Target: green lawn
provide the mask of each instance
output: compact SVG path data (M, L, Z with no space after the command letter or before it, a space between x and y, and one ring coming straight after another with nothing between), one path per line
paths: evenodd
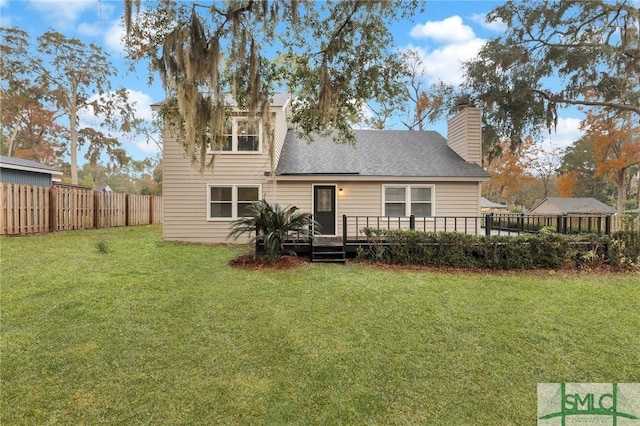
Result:
M537 382L640 382L640 275L632 274L609 275L552 273L448 273L384 270L360 264L334 265L313 264L282 271L247 271L230 268L227 262L247 248L169 243L162 240L158 226L60 233L33 237L0 239L1 275L1 424L336 424L433 424L454 425L535 424ZM109 253L100 254L95 244L101 241L109 244Z

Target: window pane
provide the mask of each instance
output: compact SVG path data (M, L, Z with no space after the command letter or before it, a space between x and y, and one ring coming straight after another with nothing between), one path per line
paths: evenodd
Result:
M316 201L316 212L324 212L329 213L333 211L333 189L317 188L316 191L317 200Z
M238 135L257 135L258 133L258 127L257 122L253 121L243 120L238 120L238 132L237 130Z
M225 139L221 148L221 151L231 151L232 149L232 139L233 131L232 122L228 120L225 123Z
M222 147L221 148L222 151L231 151L232 149L232 136L230 135L228 135L225 140Z
M232 217L232 203L211 203L211 217Z
M431 211L431 204L429 203L412 203L411 208L412 213L414 216L425 217L430 217L432 216Z
M386 203L385 206L385 216L405 216L405 204L403 203Z
M258 200L258 192L259 192L257 187L238 187L238 201L254 201Z
M251 205L251 203L238 203L238 217L248 217L253 215L253 213L249 208Z
M388 201L405 201L405 188L392 187L388 187L386 188L385 189L385 200Z
M431 199L431 188L421 188L417 187L419 188L411 188L411 200L414 201L430 201Z
M250 136L238 135L238 151L249 151L254 152L259 151L259 140L258 136Z
M232 187L211 187L211 201L232 201Z

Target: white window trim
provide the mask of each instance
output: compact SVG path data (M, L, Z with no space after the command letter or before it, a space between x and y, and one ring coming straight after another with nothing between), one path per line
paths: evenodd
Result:
M431 188L431 216L425 216L424 218L428 220L434 218L436 210L435 199L435 185L423 184L406 184L402 185L386 184L382 184L382 201L381 208L382 216L386 216L386 201L385 196L386 192L386 188L403 188L405 191L405 216L401 216L408 220L411 214L411 188ZM424 216L416 216L422 218Z
M207 184L206 190L207 194L206 197L207 201L206 206L206 215L207 221L216 222L232 221L240 218L237 216L238 209L238 188L248 187L251 188L258 188L258 200L262 199L262 184ZM211 217L211 187L225 187L232 188L232 198L231 202L232 208L232 217Z
M235 116L230 118L232 123L232 148L230 151L222 150L214 150L209 147L206 153L213 154L222 154L226 155L230 154L251 155L255 155L262 154L263 138L262 139L263 128L262 121L258 119L254 120L258 122L258 151L238 151L238 135L237 131L238 125L238 121L249 120L251 118L244 116Z

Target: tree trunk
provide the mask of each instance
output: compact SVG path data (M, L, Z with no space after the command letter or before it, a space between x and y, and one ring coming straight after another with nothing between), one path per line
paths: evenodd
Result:
M618 191L617 198L617 211L618 215L623 215L625 208L626 197L625 178L625 173L626 169L620 169L616 171L615 181L616 179L617 193Z
M18 127L16 126L13 131L7 142L7 156L10 157L12 156L13 148L15 140L17 136L18 131Z
M78 184L78 175L77 152L77 96L75 88L73 86L70 102L69 121L70 127L70 162L71 184L76 185Z
M637 195L636 206L636 210L637 208L639 212L640 210L640 170L638 170L636 178Z

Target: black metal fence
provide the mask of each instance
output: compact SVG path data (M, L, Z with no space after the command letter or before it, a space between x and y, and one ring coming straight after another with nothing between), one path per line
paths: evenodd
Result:
M477 235L504 235L515 236L523 234L537 233L544 228L550 228L561 234L574 234L589 233L610 235L611 231L611 215L548 215L502 214L490 213L480 216L397 217L377 216L349 216L343 215L342 237L344 242L359 242L368 240L364 232L364 228L384 230L408 229L426 232L459 232Z

